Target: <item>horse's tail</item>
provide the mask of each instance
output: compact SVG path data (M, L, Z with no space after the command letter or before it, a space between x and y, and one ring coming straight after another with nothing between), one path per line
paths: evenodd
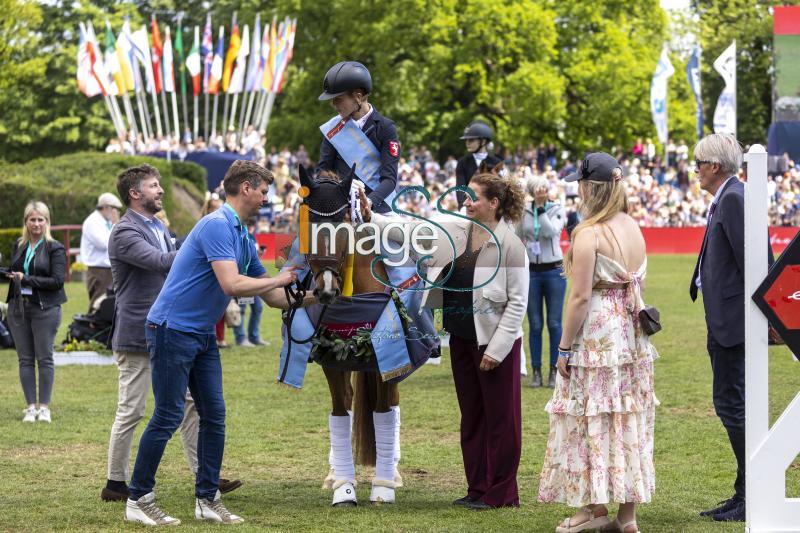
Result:
M352 372L354 382L353 405L354 420L353 425L353 440L355 448L356 463L360 465L374 466L376 459L376 451L373 413L377 404L377 386L380 375L376 372Z

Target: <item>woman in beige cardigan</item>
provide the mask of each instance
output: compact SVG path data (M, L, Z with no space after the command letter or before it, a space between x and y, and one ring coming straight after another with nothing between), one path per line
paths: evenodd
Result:
M361 203L363 220L374 223L381 233L388 232L388 239L400 241L404 238L403 224L420 225L419 234L431 239L432 256L427 262L427 279L437 283L424 295L424 307L443 309L444 329L450 333L450 349L453 374L461 415L461 446L468 486L467 494L453 503L477 510L520 505L516 477L521 451L521 406L519 370L523 320L526 312L529 279L527 254L512 225L520 219L524 206L524 193L519 183L491 174L478 174L471 179L470 186L475 196L465 202L467 216L471 219L440 223L455 244L455 253L443 231L426 222L407 222L370 212L363 198ZM473 221L479 222L490 229L491 233Z

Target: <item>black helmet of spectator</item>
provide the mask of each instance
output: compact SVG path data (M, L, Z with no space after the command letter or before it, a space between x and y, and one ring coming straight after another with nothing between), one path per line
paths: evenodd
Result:
M361 90L368 94L372 92L372 78L367 68L361 63L354 61L344 61L338 63L329 69L324 78L323 83L323 92L319 97L319 101L329 100L341 95L352 91Z
M465 128L464 133L460 138L461 140L476 139L484 139L488 142L493 139L493 132L491 127L485 122L477 120L472 122Z

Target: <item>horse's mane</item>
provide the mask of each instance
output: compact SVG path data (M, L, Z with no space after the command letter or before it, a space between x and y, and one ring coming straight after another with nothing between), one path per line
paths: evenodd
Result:
M505 169L505 163L502 161L490 168L485 159L480 164L478 169L478 173L486 173L495 175L499 175L501 171Z

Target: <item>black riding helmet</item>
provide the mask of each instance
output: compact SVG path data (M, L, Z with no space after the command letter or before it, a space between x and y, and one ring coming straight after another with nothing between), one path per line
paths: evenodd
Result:
M464 133L460 138L461 140L474 139L486 139L490 142L493 138L493 132L491 127L487 123L477 120L472 122L465 128Z
M324 78L323 83L323 92L319 97L319 101L329 100L346 93L350 91L363 90L367 94L372 93L372 78L367 68L361 63L354 61L344 61L338 63L329 69Z

